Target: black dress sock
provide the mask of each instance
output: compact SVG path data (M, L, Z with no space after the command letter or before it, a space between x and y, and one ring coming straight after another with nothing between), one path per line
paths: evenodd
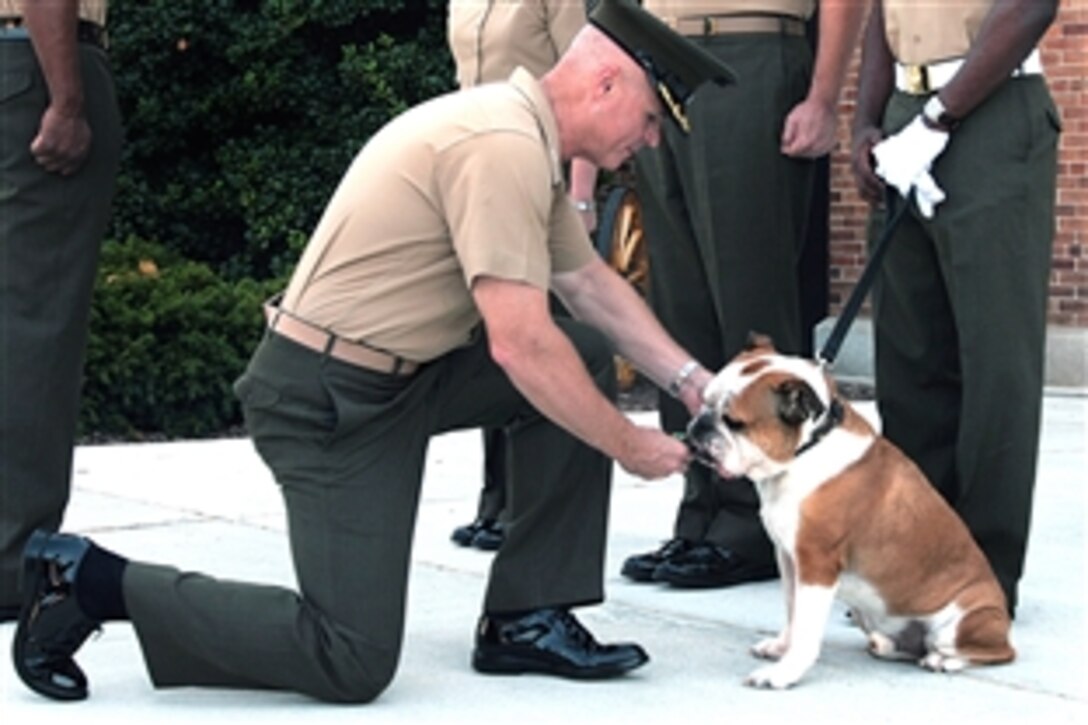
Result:
M129 617L123 596L123 575L129 561L92 543L80 565L75 582L75 597L80 608L89 618L101 621L127 621Z

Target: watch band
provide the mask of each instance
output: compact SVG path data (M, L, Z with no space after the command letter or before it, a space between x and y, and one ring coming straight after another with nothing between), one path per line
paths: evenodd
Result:
M960 121L949 113L937 94L933 94L923 107L922 114L923 118L928 127L948 132L954 130L959 124Z
M698 369L699 365L693 358L684 363L677 371L668 385L668 392L675 398L679 397L685 385L693 373Z

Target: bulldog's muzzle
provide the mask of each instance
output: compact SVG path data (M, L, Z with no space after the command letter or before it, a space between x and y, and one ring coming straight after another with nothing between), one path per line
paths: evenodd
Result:
M714 411L709 409L704 409L689 422L686 433L683 439L696 461L712 469L717 468L717 462L713 453L714 447L712 442L720 435L717 429L716 417Z

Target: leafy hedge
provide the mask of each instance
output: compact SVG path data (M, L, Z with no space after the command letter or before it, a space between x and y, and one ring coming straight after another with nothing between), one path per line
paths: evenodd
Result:
M111 54L127 135L111 237L158 240L189 258L208 263L231 278L280 276L290 269L339 178L356 151L390 117L416 103L452 88L453 72L444 37L445 3L440 0L210 0L198 2L171 0L114 0L110 8Z
M261 303L281 287L277 280L228 282L203 263L187 260L160 245L137 240L105 246L98 273L85 372L80 432L132 437L158 432L173 437L212 436L240 423L240 412L230 386L241 372L263 331Z
M284 282L345 168L368 137L397 112L453 87L453 69L444 40L446 0L113 0L110 5L110 54L126 131L117 195L95 294L80 429L85 434L129 435L156 431L183 437L214 434L238 423L238 409L229 386L242 369L261 331L259 302Z

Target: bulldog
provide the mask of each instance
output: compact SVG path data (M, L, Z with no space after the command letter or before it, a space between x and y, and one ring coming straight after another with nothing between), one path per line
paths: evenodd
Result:
M761 501L761 520L774 543L788 610L787 623L777 636L758 642L751 650L756 657L775 661L753 671L744 682L755 687L782 689L797 684L819 657L822 636L835 596L841 599L868 638L868 652L879 658L914 661L932 671L953 672L972 664L1009 663L1016 655L1009 641L1010 619L1004 596L986 559L957 514L934 489L919 468L838 395L833 381L818 362L777 353L768 337L753 336L747 348L715 376L705 390L703 410L689 423L688 440L699 458L725 478L748 476L754 483Z

